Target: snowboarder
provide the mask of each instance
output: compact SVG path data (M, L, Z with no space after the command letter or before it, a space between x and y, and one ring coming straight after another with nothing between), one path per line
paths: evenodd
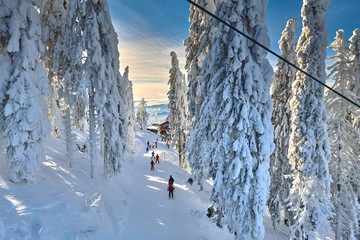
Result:
M151 165L151 171L155 170L154 169L154 164L155 164L153 160L152 159L150 163Z
M171 184L172 186L174 182L174 178L172 176L171 174L170 177L168 181L169 186Z
M173 192L175 188L174 189L173 184L169 184L168 187L169 195L169 199L172 198L173 200L174 196Z
M159 155L157 153L156 158L156 163L159 163Z

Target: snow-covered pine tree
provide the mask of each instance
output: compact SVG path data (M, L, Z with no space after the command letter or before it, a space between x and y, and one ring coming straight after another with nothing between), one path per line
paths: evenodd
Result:
M176 150L179 154L179 167L186 168L185 158L183 152L185 149L186 140L185 142L185 132L184 132L186 112L186 91L185 76L181 72L178 61L177 56L175 52L170 52L171 60L171 67L169 71L170 75L168 83L169 87L168 96L169 102L168 107L169 111L169 115L168 117L172 131L173 141Z
M125 95L125 86L119 71L119 54L117 48L118 43L116 34L111 21L108 5L106 0L100 0L96 1L88 1L84 2L86 9L84 28L84 47L86 50L85 73L84 77L87 81L87 91L89 100L90 144L91 168L91 175L94 179L96 175L96 131L95 127L98 126L104 140L104 176L107 178L112 174L120 170L120 161L123 157L127 131L127 120L124 103Z
M145 129L149 116L149 115L146 110L146 106L147 106L146 102L144 98L142 98L139 103L136 112L136 122L138 123L141 130Z
M41 27L39 14L37 10L39 1L23 0L3 0L0 10L0 16L1 34L2 40L5 44L5 49L1 56L0 63L1 74L0 77L1 86L5 92L5 98L2 100L3 133L6 143L6 156L12 170L10 179L15 182L32 180L39 161L44 160L44 155L42 145L42 141L46 137L50 130L50 125L46 115L46 111L47 107L43 95L50 93L46 71L39 60L40 54L43 49L41 41Z
M45 50L42 55L41 58L48 73L49 82L51 90L51 94L47 97L48 109L48 116L52 126L52 134L59 139L64 130L59 103L59 96L58 91L60 88L60 84L57 80L54 70L55 47L61 33L63 21L63 19L66 15L66 8L68 0L43 0L41 6L40 11L40 15L42 27L42 41L45 46Z
M333 180L331 186L332 201L335 211L335 215L332 222L332 225L336 240L345 239L356 239L355 235L359 230L358 224L360 213L360 206L358 202L357 190L353 188L359 181L360 164L359 157L356 153L360 148L357 131L352 124L349 117L354 114L357 109L354 105L349 103L330 90L326 92L326 102L328 114L328 132L331 148L331 158L329 164L329 169ZM347 86L352 86L355 79L352 74L350 60L350 50L344 38L345 30L339 30L336 34L335 40L330 46L336 55L330 58L334 59L334 63L329 67L330 73L328 77L335 81L333 88L342 94L356 101L354 97L349 90Z
M270 88L273 72L269 62L266 58L266 51L257 46L234 31L230 31L228 27L215 21L217 31L203 64L201 81L207 81L205 98L200 111L200 116L196 136L205 143L199 147L202 149L199 168L195 170L196 181L211 177L214 181L211 199L214 203L216 224L227 227L234 235L236 240L243 239L264 239L264 228L262 218L265 212L266 201L270 178L268 170L270 155L273 149L273 129L271 121L272 104L270 94ZM269 39L265 24L266 4L263 0L253 1L237 1L229 0L217 6L216 15L223 19L263 44L269 47Z
M284 216L287 221L292 219L291 213L288 209L286 200L289 195L291 184L291 180L288 176L291 172L291 167L287 155L288 155L289 139L291 130L290 126L291 116L289 101L292 95L291 86L295 79L297 70L280 59L277 64L277 69L273 77L271 89L271 94L274 107L272 115L272 122L274 126L274 137L275 149L273 153L270 157L270 169L269 169L271 180L269 195L267 202L268 207L273 223L282 221L281 212L284 211ZM298 65L297 60L295 39L296 37L295 30L299 25L298 21L294 19L290 19L285 28L279 41L279 47L281 51L281 56L296 65Z
M212 18L207 14L191 4L190 11L191 11L189 19L192 23L189 30L189 38L185 39L184 41L186 56L185 68L187 71L188 93L187 91L188 109L188 116L186 120L186 127L187 139L186 144L187 154L187 158L191 167L192 175L193 180L199 184L202 190L201 171L197 171L197 169L202 169L202 160L203 155L201 152L205 149L201 146L204 144L203 138L198 135L199 129L199 122L201 106L205 98L207 81L202 81L202 66L206 55L210 47L213 36L216 31L217 25L212 24ZM211 12L215 12L216 6L216 2L223 2L223 0L196 0L195 2Z
M102 58L100 41L101 41L99 33L99 26L97 20L97 15L95 11L95 1L87 1L82 4L85 4L85 17L83 35L83 44L86 55L86 59L84 65L84 73L83 79L86 79L86 85L89 102L88 114L89 116L89 134L90 156L91 178L96 180L97 170L97 158L96 135L96 126L99 122L98 110L104 105L104 99L99 96L103 96L102 87L101 87L105 69Z
M102 61L101 64L104 65L105 70L99 73L98 78L101 80L97 89L99 93L97 102L101 102L97 106L99 113L100 124L102 127L104 138L104 173L106 178L120 171L120 162L123 158L125 149L128 127L128 123L125 104L126 103L125 84L121 76L119 68L120 65L119 60L118 44L117 35L113 27L107 2L107 0L98 0L95 6L100 39ZM118 88L118 83L121 83L120 88Z
M212 17L193 5L190 6L190 12L189 21L192 21L189 31L189 38L185 39L184 41L186 56L186 61L185 68L189 74L187 79L189 88L188 90L189 110L190 123L195 116L194 122L198 117L201 105L204 98L201 90L200 81L199 81L201 72L202 64L211 43L211 34L213 35L215 31L214 26L213 29L211 23ZM215 12L216 5L214 0L195 0L194 2L211 12Z
M126 87L126 102L125 100L126 106L126 110L128 122L127 142L128 150L128 151L132 152L133 146L134 148L135 134L135 114L134 107L133 90L132 83L129 79L129 67L127 66L123 75L123 80Z
M291 205L290 209L295 216L294 223L291 227L291 239L297 239L301 240L310 239L325 239L325 235L330 231L329 219L331 216L332 205L330 201L330 182L331 178L328 169L328 162L330 158L330 152L326 127L326 111L324 105L324 87L312 79L301 72L297 72L295 81L292 86L293 97L290 102L291 110L292 114L291 121L292 128L290 138L288 155L293 172L291 176L293 180L290 192L289 201ZM303 70L325 83L325 63L328 35L326 23L325 14L329 4L329 0L304 0L302 9L303 25L302 33L298 42L297 52L299 67Z
M353 36L349 39L350 45L351 57L350 55L351 61L351 71L353 72L354 78L353 84L349 87L350 91L352 92L353 96L357 96L357 103L360 103L360 28L358 28L353 31ZM353 115L351 120L354 126L355 126L358 131L360 131L360 110L358 109L356 114ZM359 138L357 139L360 139L360 135Z
M71 112L76 104L85 94L85 87L80 82L83 72L83 65L82 60L83 48L81 44L82 32L81 3L76 0L69 0L67 6L66 14L62 18L61 34L58 36L52 57L52 63L50 71L54 71L56 75L52 80L56 79L57 83L52 86L56 93L54 93L57 97L52 96L51 100L55 100L63 112L64 124L64 131L66 147L66 158L68 166L72 166L73 153L72 124Z

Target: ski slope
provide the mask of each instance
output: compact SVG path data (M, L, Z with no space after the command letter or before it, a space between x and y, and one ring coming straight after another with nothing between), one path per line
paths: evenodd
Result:
M40 168L33 183L27 184L16 184L9 181L9 171L4 160L4 154L0 152L0 239L77 239L109 239L138 240L221 240L233 239L226 229L220 229L206 216L207 208L212 205L209 200L211 186L209 182L200 193L198 186L186 184L190 174L177 166L177 155L171 148L167 149L164 142L158 141L158 147L155 151L160 157L160 164L155 164L155 171L150 171L150 161L151 151L145 153L146 144L147 140L153 143L156 139L156 135L145 131L138 131L136 138L134 152L123 161L121 173L109 180L105 180L102 176L102 158L98 155L98 165L99 169L96 181L90 179L90 166L88 153L83 153L76 151L72 168L66 167L65 154L65 143L50 136L45 143L46 161L39 164ZM266 233L265 240L281 240L290 238L285 235L273 232L269 219L265 216ZM168 200L167 184L170 174L175 178L175 185L174 199ZM84 142L87 136L80 132L76 132L77 142Z

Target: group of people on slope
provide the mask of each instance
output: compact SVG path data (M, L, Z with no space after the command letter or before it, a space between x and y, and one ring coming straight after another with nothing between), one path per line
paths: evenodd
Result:
M175 187L173 186L174 184L174 179L171 174L170 177L168 181L168 187L167 189L169 193L169 199L173 199L174 197L174 193ZM152 151L151 156L151 160L150 164L151 166L151 171L154 171L154 167L155 163L159 163L160 163L159 159L159 155L157 153L155 157L155 151ZM148 152L151 147L151 146L148 140L147 145L146 153L147 152ZM155 143L155 148L157 148L157 140ZM155 162L154 161L155 159Z
M158 140L156 140L154 144L151 144L149 141L147 142L146 153L151 149L157 149L157 144Z
M169 135L162 135L161 138L162 136L162 141L166 142L166 147L169 149L172 139L173 138Z
M150 165L151 165L151 171L155 170L154 169L154 167L155 163L160 163L159 160L159 156L157 153L155 157L155 152L153 151L152 153ZM155 162L154 161L155 159Z

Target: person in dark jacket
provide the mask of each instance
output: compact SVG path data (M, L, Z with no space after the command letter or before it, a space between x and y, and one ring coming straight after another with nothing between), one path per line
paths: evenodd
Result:
M168 182L169 186L170 184L173 185L174 183L174 179L171 174Z

